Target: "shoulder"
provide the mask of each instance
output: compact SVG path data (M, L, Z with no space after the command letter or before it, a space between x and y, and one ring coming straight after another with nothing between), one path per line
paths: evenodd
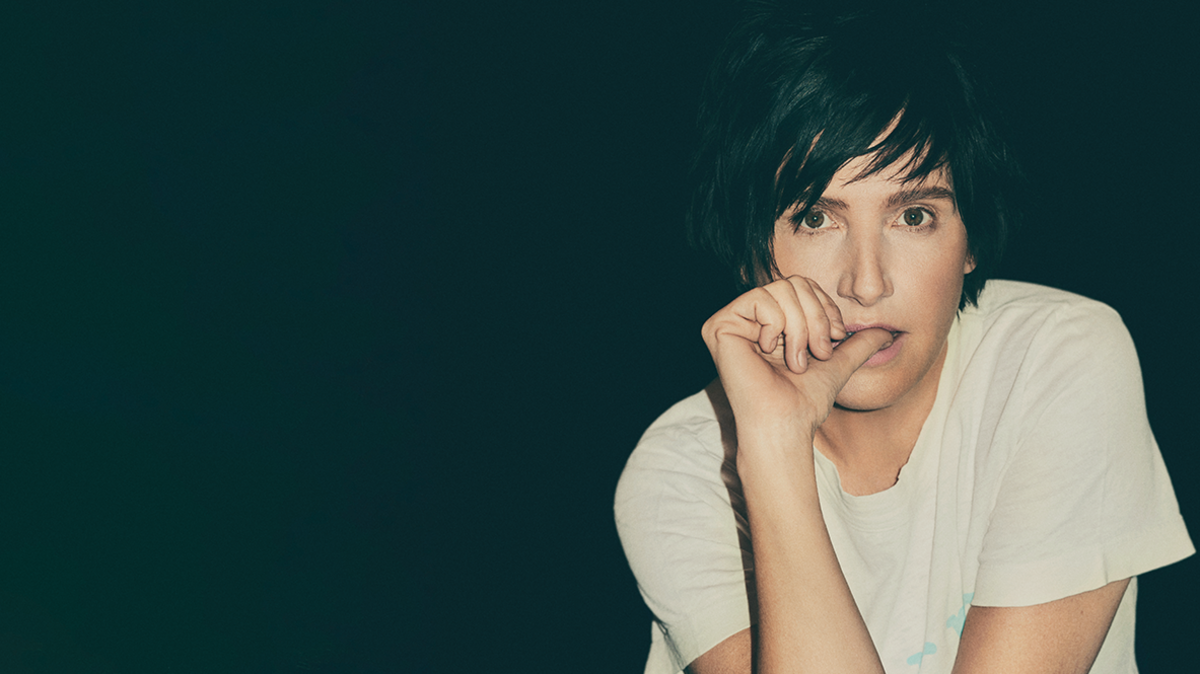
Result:
M646 515L648 507L659 500L664 491L693 490L715 482L720 485L720 467L724 460L719 421L706 391L701 391L678 402L661 415L644 433L628 460L618 483L615 504L618 523Z
M688 557L712 554L695 549L700 541L709 541L721 548L738 545L730 489L736 474L732 457L727 457L721 434L721 423L706 389L677 403L650 426L633 451L618 482L614 503L614 512L618 533L635 573L647 576L661 573L662 569L679 567ZM680 546L682 540L692 541Z
M1127 329L1117 312L1104 303L1070 292L1028 283L996 280L989 282L980 296L978 306L965 308L960 317L963 345L967 351L988 360L989 356L1028 371L1053 361L1058 369L1088 362L1099 364L1115 357L1136 364L1136 355Z
M1119 316L1112 308L1103 303L1071 292L1029 283L1003 280L990 280L981 294L977 306L964 309L963 320L983 323L990 328L1010 326L1031 321L1048 322L1052 325L1081 321L1103 323L1115 321L1119 322Z
M1117 451L1118 445L1151 451L1139 363L1133 343L1119 315L1105 304L1073 293L1025 283L992 280L981 294L978 306L964 309L957 325L946 375L953 378L950 414L960 432L974 438L972 455L981 477L1005 475L1022 448L1046 453L1036 461L1044 462L1056 457L1087 464L1105 451ZM1108 434L1106 438L1091 438L1098 433Z
M712 386L672 406L650 426L634 449L619 480L615 496L614 513L621 544L644 599L664 631L676 672L730 635L749 626L748 592L743 543L748 543L748 525L742 505L733 457L722 440L722 428L728 428L726 412Z

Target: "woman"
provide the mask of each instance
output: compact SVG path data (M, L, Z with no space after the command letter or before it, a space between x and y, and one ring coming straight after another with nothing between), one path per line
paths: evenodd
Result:
M643 595L656 618L647 672L1134 672L1133 635L1136 576L1194 552L1147 421L1136 354L1124 325L1112 309L1073 294L1028 284L989 280L1011 226L1019 174L947 29L938 29L937 17L898 12L825 16L784 8L764 8L735 30L710 79L702 111L692 234L733 268L746 292L706 321L702 332L718 370L719 380L666 412L644 435L622 475L616 498L617 528Z

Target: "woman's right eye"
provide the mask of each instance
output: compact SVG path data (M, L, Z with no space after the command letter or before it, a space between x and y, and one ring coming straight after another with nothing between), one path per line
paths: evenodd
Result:
M828 218L824 212L817 210L811 210L803 216L800 224L805 228L815 230L825 228L828 224Z

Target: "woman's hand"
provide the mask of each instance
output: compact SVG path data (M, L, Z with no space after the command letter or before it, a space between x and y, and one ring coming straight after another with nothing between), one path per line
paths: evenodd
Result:
M883 329L866 329L848 338L838 307L816 282L794 275L748 291L708 319L701 332L712 355L735 418L740 439L747 433L805 435L810 440L831 411L835 398L855 370L879 350L891 344L892 335Z
M813 438L830 413L836 397L854 372L879 350L890 345L894 337L884 329L867 329L848 337L838 307L814 281L794 276L748 291L711 317L702 330L733 413L737 445L737 468L745 500L754 558L758 630L754 645L748 632L713 649L692 664L691 671L751 671L751 650L756 651L759 672L804 671L883 674L883 667L842 573L821 513L811 452Z

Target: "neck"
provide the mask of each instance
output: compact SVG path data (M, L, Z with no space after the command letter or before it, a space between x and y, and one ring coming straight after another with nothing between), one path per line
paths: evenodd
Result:
M907 462L936 399L939 379L948 347L944 345L935 363L917 383L889 406L871 410L854 410L835 406L816 434L815 445L837 467L844 491L856 495L876 493L894 485L901 469Z

